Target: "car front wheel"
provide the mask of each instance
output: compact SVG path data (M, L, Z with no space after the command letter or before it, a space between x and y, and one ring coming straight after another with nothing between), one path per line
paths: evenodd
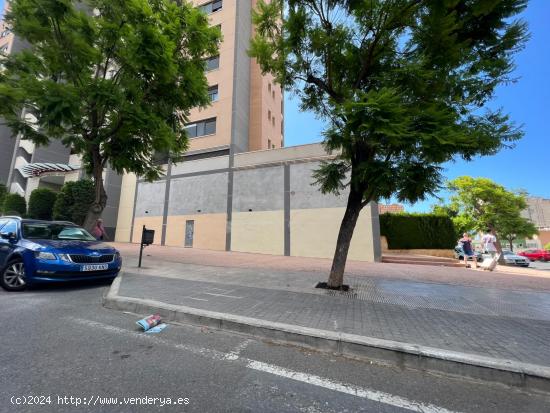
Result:
M4 269L0 278L0 284L5 290L10 291L21 291L25 289L27 285L26 280L25 267L23 262L19 257L8 262L7 266Z

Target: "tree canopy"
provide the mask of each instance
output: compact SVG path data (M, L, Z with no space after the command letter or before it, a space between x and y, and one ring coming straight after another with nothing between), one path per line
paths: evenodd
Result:
M260 0L253 16L257 29L251 44L250 55L256 58L264 71L273 73L279 83L300 97L302 110L310 110L330 123L323 136L325 147L338 155L335 160L322 165L315 175L323 193L348 191L348 202L340 230L328 285L337 288L341 286L350 242L361 209L371 201L395 197L401 201L416 202L435 192L443 182L440 164L458 157L468 160L481 155L491 155L512 144L523 135L503 111L486 109L485 104L492 98L497 85L512 81L513 54L523 46L527 36L526 24L516 17L526 7L526 0L413 0L373 1L345 0L274 1L268 4Z
M92 222L103 210L107 199L102 180L103 169L109 166L119 173L130 171L148 179L158 178L163 170L155 161L155 152L181 154L187 149L188 142L184 127L189 109L209 105L204 58L216 54L221 36L219 28L210 27L207 16L188 2L161 0L12 0L5 18L15 35L26 41L29 47L3 59L0 74L0 115L14 132L43 146L51 139L59 139L74 152L81 155L86 170L94 180L95 198L88 214L88 222ZM34 116L22 116L23 111Z
M521 212L527 208L526 195L522 192L513 192L487 178L474 178L467 176L463 176L448 182L448 188L452 193L450 200L450 209L456 211L458 215L467 217L477 231L489 231L508 242L510 249L513 249L513 240L522 237L531 237L538 232L533 223L521 216Z

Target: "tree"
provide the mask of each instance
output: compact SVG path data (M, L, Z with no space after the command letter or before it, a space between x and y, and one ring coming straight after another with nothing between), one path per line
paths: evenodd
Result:
M531 238L539 232L533 223L519 215L514 215L510 216L501 216L497 226L497 233L499 237L508 241L509 250L513 251L513 241L519 238Z
M521 212L527 208L526 197L524 193L520 192L515 193L507 190L502 186L486 178L474 178L467 176L463 176L448 182L448 188L453 194L450 199L452 207L468 217L473 221L475 229L479 231L489 231L497 236L497 250L503 252L498 238L502 238L508 241L512 250L512 241L518 237L530 237L538 232L535 227L528 219L521 217Z
M88 210L94 201L95 194L93 181L89 180L80 180L65 183L57 195L53 208L53 219L58 220L70 221L83 226Z
M18 194L14 193L9 193L4 197L3 210L4 215L10 215L25 216L26 212L26 201L24 197Z
M464 233L468 233L475 230L475 223L472 218L466 214L460 213L455 205L446 205L443 204L439 205L434 205L432 208L433 213L448 216L452 221L456 231L456 235L459 239Z
M56 200L56 193L50 189L44 188L39 188L32 191L29 199L28 208L28 217L35 219L52 220L52 215L53 207Z
M550 242L548 243L544 246L544 250L545 249L550 251Z
M182 154L189 146L184 127L189 109L209 105L204 57L216 54L221 36L219 28L210 27L207 16L189 3L161 0L12 0L6 18L13 32L28 43L30 47L3 60L4 71L0 71L0 114L15 133L40 145L47 144L50 139L60 139L64 145L81 155L86 172L93 178L95 195L84 225L89 228L101 214L107 202L102 176L104 169L109 166L118 173L133 172L149 180L157 179L163 172L155 157L156 153ZM21 115L23 110L37 118Z
M521 137L522 133L502 111L481 110L492 97L496 86L511 81L514 53L522 47L527 37L526 24L515 17L526 7L526 0L414 0L374 1L344 0L274 1L268 4L260 0L252 16L257 28L249 53L257 59L263 71L273 73L277 82L300 97L302 110L310 110L328 121L329 126L324 132L324 144L327 150L336 154L336 160L322 164L314 175L323 193L348 191L347 205L340 228L328 284L332 288L341 288L348 251L359 213L369 202L394 197L401 201L415 202L434 192L442 183L440 164L457 157L470 160L479 155L492 155Z

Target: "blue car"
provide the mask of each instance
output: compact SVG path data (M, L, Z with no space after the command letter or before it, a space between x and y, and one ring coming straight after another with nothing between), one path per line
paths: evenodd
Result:
M16 217L0 217L0 286L9 291L20 291L32 284L97 279L115 279L121 268L122 262L119 252L114 248L96 239L84 229L70 222L33 220Z

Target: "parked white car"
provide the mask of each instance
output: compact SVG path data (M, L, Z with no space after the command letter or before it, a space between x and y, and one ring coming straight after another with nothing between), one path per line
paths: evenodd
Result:
M504 260L506 265L512 265L517 266L528 267L529 266L531 261L526 257L520 256L515 254L511 251L507 250L503 250L503 254Z

